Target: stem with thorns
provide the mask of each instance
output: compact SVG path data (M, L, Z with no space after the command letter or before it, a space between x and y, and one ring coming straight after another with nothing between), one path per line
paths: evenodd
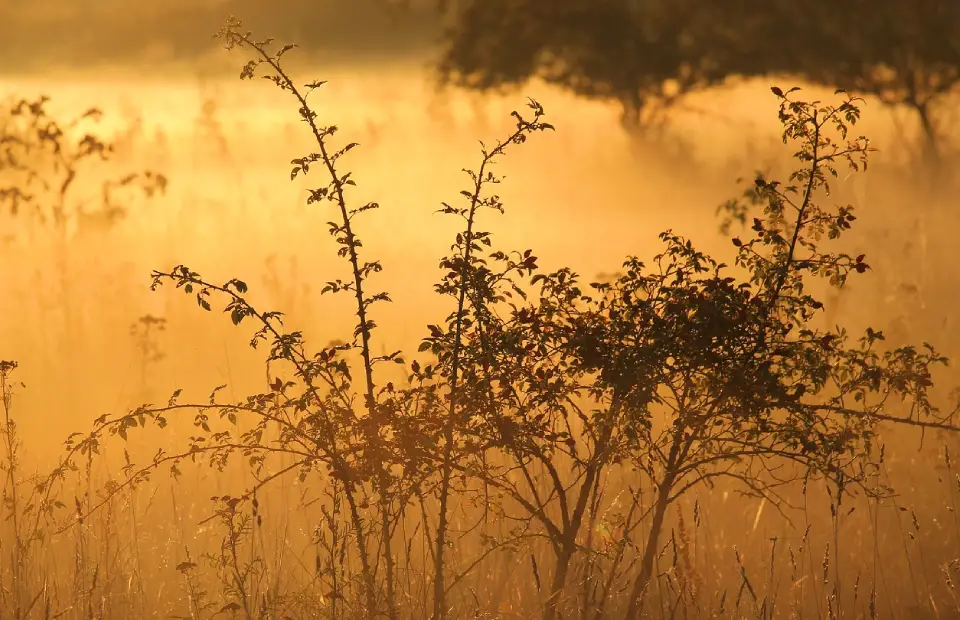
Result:
M286 44L274 56L265 50L271 40L255 41L251 34L240 31L241 23L230 17L218 36L225 40L228 49L236 46L253 48L260 58L247 64L240 77L251 78L257 65L266 63L275 73L266 77L281 89L292 94L298 102L300 116L308 125L320 152L294 162L300 165L294 171L294 176L301 170L306 171L310 161L320 160L328 173L334 196L329 195L329 188L312 191L312 199L323 197L333 200L338 207L341 223L330 230L341 247L340 254L347 257L352 270L353 284L343 289L351 288L356 300L358 323L353 336L359 336L365 382L364 399L368 415L379 429L373 373L374 360L370 352L371 331L375 325L368 319L367 310L373 302L389 299L384 294L368 298L364 294L363 284L367 274L380 269L378 262L360 264L358 249L362 244L353 231L352 216L365 209L349 210L345 196L345 186L354 184L348 174L342 175L336 170L335 163L337 158L355 146L351 144L332 155L328 149L325 139L335 133L336 127L320 128L316 122L317 114L308 106L307 97L321 82L310 85L304 94L280 65L281 56L295 46ZM387 565L387 582L389 615L391 620L396 620L396 608L393 584L393 562L391 553L387 488L388 482L385 469L382 465L375 481L382 505L381 512L384 559ZM345 484L345 490L357 531L358 543L362 550L361 555L367 601L371 613L375 610L376 597L374 576L367 557L365 536L349 484ZM381 448L378 430L369 430L367 438L373 448ZM372 203L366 208L376 208L377 204Z
M544 113L543 108L536 102L530 99L529 106L534 112L533 121L526 121L516 112L517 128L506 140L499 143L489 153L484 147L481 165L477 174L471 173L473 188L469 195L469 206L465 212L466 230L458 239L461 251L454 338L449 381L450 390L447 414L443 430L444 445L442 451L439 517L435 542L434 567L434 597L433 620L442 620L446 613L446 589L444 583L444 555L447 544L448 517L455 429L457 415L464 320L471 280L470 271L474 257L475 241L475 226L477 211L485 204L480 194L486 184L495 180L488 170L495 158L503 153L507 145L524 141L527 133L552 128L549 124L539 122ZM447 206L445 212L458 212Z

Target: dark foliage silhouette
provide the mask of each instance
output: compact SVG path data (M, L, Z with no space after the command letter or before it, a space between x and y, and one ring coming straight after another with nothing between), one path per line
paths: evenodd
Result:
M448 3L453 25L448 31L440 72L446 80L468 87L486 89L521 84L536 76L586 96L616 101L622 105L625 121L632 125L662 121L662 112L687 94L740 78L788 76L820 85L878 97L884 104L907 107L916 113L931 154L935 154L941 133L935 114L960 81L960 6L950 0L889 0L834 3L744 0L714 4L690 0L560 0L553 2L498 0L464 0Z

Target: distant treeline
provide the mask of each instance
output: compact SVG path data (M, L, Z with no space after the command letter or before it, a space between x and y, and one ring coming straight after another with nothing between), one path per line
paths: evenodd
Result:
M280 0L269 2L258 0L167 0L149 3L125 2L121 0L34 0L28 3L0 3L0 69L6 76L43 71L52 67L86 69L104 66L184 64L217 46L212 36L227 14L233 14L258 27L259 31L284 40L296 40L306 52L321 52L338 60L390 58L420 55L439 40L442 31L437 11L395 7L385 0Z

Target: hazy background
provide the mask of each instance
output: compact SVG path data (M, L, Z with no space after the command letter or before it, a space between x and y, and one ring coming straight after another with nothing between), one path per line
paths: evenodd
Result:
M27 74L52 68L110 70L120 67L138 71L177 67L190 71L198 59L214 47L212 36L226 15L233 14L256 26L258 31L288 41L296 41L312 54L322 55L327 61L350 62L361 60L380 64L385 60L418 57L433 47L442 31L438 14L417 2L400 4L385 0L352 0L348 2L289 0L268 3L257 0L165 0L161 2L142 3L120 0L39 0L28 2L6 2L0 8L0 32L6 42L0 56L0 67L5 73Z
M478 140L494 141L512 128L509 113L532 95L542 103L557 132L538 136L500 160L507 215L482 221L503 249L533 248L546 269L569 265L587 277L616 270L627 253L650 257L658 250L657 233L668 228L693 237L702 249L730 259L729 240L719 234L715 206L741 192L736 179L763 168L783 173L790 153L780 144L775 101L766 83L749 83L696 96L677 113L673 132L663 144L644 144L628 136L619 125L616 106L583 100L538 83L498 96L437 89L429 69L441 23L426 9L385 11L377 0L290 2L170 0L156 4L119 0L36 0L0 4L0 97L52 96L51 109L68 117L94 105L105 111L101 128L118 141L115 163L90 169L91 178L143 169L157 170L171 179L167 195L147 201L132 194L126 218L113 225L90 217L72 222L65 263L58 263L53 236L26 235L19 219L3 213L0 282L0 358L20 361L17 408L31 461L46 463L69 432L86 429L94 416L164 399L177 387L198 399L223 382L237 398L263 388L262 353L248 349L249 328L235 328L220 312L202 313L191 298L171 289L149 292L149 271L183 263L216 282L235 277L248 281L255 305L288 313L288 324L316 343L344 336L352 327L348 301L318 296L324 282L346 274L326 231L327 207L305 205L306 190L317 178L290 180L288 162L312 148L292 102L265 82L237 80L246 55L220 50L211 38L227 13L237 14L258 34L303 44L306 53L288 56L298 81L330 80L314 97L322 122L339 124L343 138L362 145L343 161L358 183L353 201L378 200L383 209L357 223L366 258L381 258L386 270L371 285L391 290L396 303L377 308L378 348L414 350L426 324L439 320L445 308L432 294L438 259L448 248L457 224L434 213L442 201L455 201L466 180L460 169L479 162ZM910 161L913 137L894 112L868 101L860 127L880 150L870 171L839 182L834 198L858 207L858 226L845 242L851 254L864 252L875 271L855 281L848 294L831 299L829 320L884 329L896 344L929 339L949 353L958 353L954 308L957 274L955 236L958 207L955 191L929 185ZM130 329L146 314L166 318L166 331L149 337L163 359L147 359ZM896 473L913 486L929 483L927 471L907 466ZM79 190L78 198L96 196L94 185ZM947 388L958 379L950 373L940 379Z

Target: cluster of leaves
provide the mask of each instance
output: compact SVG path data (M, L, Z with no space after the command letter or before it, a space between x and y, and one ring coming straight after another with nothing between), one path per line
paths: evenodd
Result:
M864 485L876 469L875 433L880 420L951 427L951 415L939 416L927 397L932 368L947 361L930 346L879 351L882 334L871 330L854 342L844 330L824 331L811 326L824 305L807 290L818 277L839 288L851 273L866 273L865 257L827 251L828 241L838 239L855 218L850 207L826 208L816 201L843 162L856 169L865 166L869 145L863 137L845 143L847 128L859 119L858 99L846 96L836 107L795 101L777 88L784 141L798 144L797 159L804 164L785 184L758 180L755 195L762 205L748 240L734 238L736 272L696 250L691 241L667 232L660 236L666 247L649 268L635 256L624 262L622 275L583 290L576 274L566 269L531 277L540 294L523 303L508 302L523 290L504 274L530 274L537 270L528 252L514 259L498 251L489 256L499 267L477 264L469 284L482 311L471 309L467 342L472 344L473 385L458 427L463 437L480 437L512 465L491 469L489 453L467 470L510 497L551 542L557 562L546 612L552 619L593 493L608 467L630 463L657 489L650 528L628 605L627 618L638 618L641 597L650 580L666 508L688 490L723 476L737 480L745 491L766 498L784 510L790 503L778 490L795 481L823 475L843 493L856 486L875 494L884 490ZM450 328L436 331L427 341L442 360L451 354L460 336ZM534 464L546 471L549 502L540 495L527 468ZM909 398L913 408L901 418L889 413L891 397ZM610 574L615 574L624 553L617 549ZM578 602L602 609L608 591L599 600ZM476 442L464 446L464 456L476 449ZM548 507L556 501L559 517Z
M148 197L164 191L167 185L166 177L156 172L147 170L104 180L99 188L100 196L94 200L87 198L71 199L86 161L109 162L114 146L91 129L103 115L99 109L93 108L66 122L62 122L48 111L49 98L44 96L34 100L14 100L0 112L0 208L13 216L22 216L42 226L49 226L62 233L72 226L79 226L84 217L101 217L112 223L124 215L126 207L116 196L117 189L128 187L138 188Z
M586 286L572 269L542 271L532 250L509 252L496 249L490 233L479 229L481 214L503 211L492 166L506 148L550 127L538 102L530 101L531 119L515 112L516 129L493 147L485 147L461 206L444 204L441 211L464 222L440 268L436 293L456 300L444 322L432 325L419 350L433 359L406 363L399 353L372 356L370 307L389 299L385 293L368 293L365 285L381 264L363 259L355 227L360 214L377 209L375 202L353 209L348 200L352 177L335 166L353 146L332 147L336 126L321 127L306 98L321 82L299 87L281 67L288 45L274 53L231 20L219 35L228 47L250 48L257 56L243 68L243 79L265 68L265 77L293 96L318 150L293 162L292 177L322 168L329 182L310 192L309 202L330 202L338 218L328 225L351 276L327 283L326 292L349 294L356 302L357 325L348 341L309 352L300 331L284 332L281 313L259 311L248 303L243 281L212 282L185 266L154 274L153 284L174 283L207 311L217 296L234 323L256 322L251 345L267 344L272 377L267 391L230 404L218 400L218 387L205 403L181 404L178 393L164 406L145 405L127 414L99 418L90 433L71 436L59 477L80 457L97 453L104 440L152 424L163 428L171 415L192 413L196 431L184 446L128 468L105 496L149 479L151 472L193 460L221 470L239 456L257 480L239 496L217 498L219 514L234 518L247 505L256 513L257 492L284 475L325 485L329 559L323 572L329 616L383 614L392 619L417 615L419 589L400 596L393 540L398 523L420 510L424 538L431 546L432 618L455 616L451 593L467 573L497 549L515 549L534 538L546 539L553 554L552 579L546 589L543 617L553 620L570 608L590 609L598 620L616 606L627 620L640 617L669 507L687 492L725 477L784 511L791 507L782 489L820 477L841 495L859 490L877 495L889 490L868 482L883 457L875 436L882 422L960 431L928 399L932 370L946 361L932 347L884 349L882 333L870 330L860 338L814 326L823 304L810 292L816 279L836 287L869 268L864 258L829 249L855 219L851 208L820 205L841 164L861 169L871 148L863 137L848 140L847 130L859 120L858 98L842 95L838 105L799 101L776 88L785 143L795 144L800 168L784 183L759 179L740 212L756 215L749 236L735 238L733 266L724 265L669 231L660 236L665 249L649 263L629 257L618 275ZM616 523L618 543L591 543L609 479L635 480L655 491L654 503L642 510L639 490L631 485L630 509ZM478 529L487 547L479 557L463 559L456 543ZM229 609L253 615L251 602L239 588L227 592ZM382 380L384 362L407 368L406 386ZM453 498L478 510L459 513L474 524L451 529ZM516 525L496 535L485 525L490 515ZM239 535L231 524L224 553L235 556ZM77 519L98 508L77 501ZM587 588L570 593L578 569ZM335 560L351 544L353 563ZM249 575L234 563L237 584ZM642 538L637 531L641 521L651 524Z

